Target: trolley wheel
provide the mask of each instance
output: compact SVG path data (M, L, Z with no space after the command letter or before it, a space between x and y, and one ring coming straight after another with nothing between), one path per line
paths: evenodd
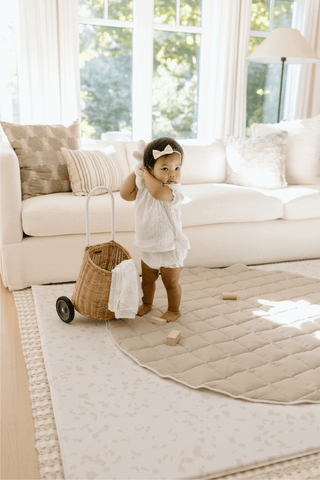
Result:
M69 323L74 319L75 311L74 307L71 301L68 297L62 296L57 299L56 304L56 308L58 315L63 322L68 323Z

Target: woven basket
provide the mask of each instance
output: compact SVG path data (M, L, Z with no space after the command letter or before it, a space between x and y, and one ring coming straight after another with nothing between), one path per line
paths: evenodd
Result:
M108 308L109 297L112 277L112 270L120 263L125 260L131 259L129 252L119 244L114 241L115 231L115 216L114 197L112 192L107 187L101 186L93 188L88 196L86 203L86 232L87 244L79 274L71 300L75 309L81 314L95 320L109 320L115 318L114 312L111 312ZM101 189L107 191L110 195L112 206L111 241L106 243L90 246L90 229L89 200L94 193Z
M120 245L114 241L85 248L82 264L71 300L76 310L83 315L96 320L109 320L115 318L114 312L111 312L108 308L109 297L112 275L111 271L121 262L131 258L129 252Z

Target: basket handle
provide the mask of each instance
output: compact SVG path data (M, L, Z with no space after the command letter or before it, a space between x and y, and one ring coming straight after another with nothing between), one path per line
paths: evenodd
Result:
M115 211L114 200L114 196L111 190L108 188L104 186L99 186L92 189L89 194L86 201L86 238L87 246L90 247L90 228L89 207L89 201L92 195L98 190L106 190L111 195L112 207L111 229L111 240L114 240L115 236Z

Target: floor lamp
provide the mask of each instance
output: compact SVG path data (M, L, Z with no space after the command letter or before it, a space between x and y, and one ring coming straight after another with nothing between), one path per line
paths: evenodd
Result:
M287 64L292 64L313 63L319 61L320 58L303 36L297 29L289 28L278 28L271 33L247 58L249 61L268 64L282 64L281 72L280 91L279 95L278 116L277 121L279 124L280 118L280 111L283 81L284 65Z

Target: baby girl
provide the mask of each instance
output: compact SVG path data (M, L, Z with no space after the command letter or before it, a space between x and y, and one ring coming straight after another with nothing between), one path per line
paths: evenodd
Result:
M138 250L141 260L142 276L143 304L139 308L138 315L142 316L151 310L155 291L155 283L160 273L168 298L168 310L162 315L169 323L180 317L181 288L179 284L180 271L190 246L188 238L182 233L181 212L181 204L184 197L181 188L180 181L183 158L183 149L175 140L169 137L162 137L154 140L145 147L143 155L143 177L142 186L138 190L135 171L131 173L126 179L121 189L120 194L123 199L136 202L136 228L134 244Z

